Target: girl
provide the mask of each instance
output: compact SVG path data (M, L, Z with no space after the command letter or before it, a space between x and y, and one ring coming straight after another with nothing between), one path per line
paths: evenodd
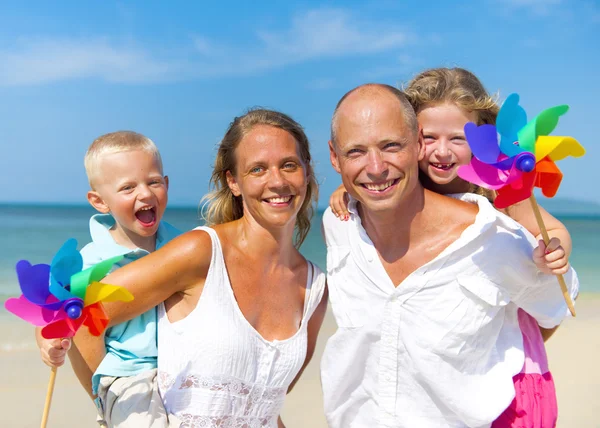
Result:
M439 68L422 72L411 81L405 91L416 113L425 146L425 155L420 164L420 178L424 186L439 193L447 194L473 192L483 195L493 200L493 193L475 186L457 177L458 166L470 163L471 152L464 135L464 125L468 122L479 124L494 124L499 109L476 76L466 70L458 68ZM526 426L541 428L554 427L557 419L556 395L553 380L549 371L543 336L550 337L554 330L542 330L531 316L519 308L519 322L523 335L525 363L522 371L514 377L516 397L509 407L493 424L493 428ZM571 239L563 224L542 209L542 215L552 238L547 247L541 239L541 233L528 201L524 201L509 208L505 213L526 227L541 242L533 255L534 261L540 270L547 273L562 274L568 270L568 256L571 250ZM338 218L346 220L348 215L344 189L341 185L330 198L331 209Z

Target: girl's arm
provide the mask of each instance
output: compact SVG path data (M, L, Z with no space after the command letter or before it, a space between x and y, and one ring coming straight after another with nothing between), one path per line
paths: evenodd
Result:
M538 241L542 239L541 230L537 222L529 200L524 200L512 206L507 209L507 214L516 221L526 228L529 232L535 236ZM565 226L558 220L541 207L539 206L542 217L550 238L558 238L564 251L564 256L567 260L572 250L572 241L569 233Z
M349 216L348 207L348 195L345 188L342 183L331 195L329 204L334 215L338 218L343 221L348 220Z
M533 258L536 264L540 270L547 273L560 274L564 274L568 268L568 259L572 250L572 241L569 233L565 226L558 220L541 207L539 207L541 215L551 240L547 248L543 242L541 232L529 200L524 200L508 208L506 213L522 225L540 241L540 246L534 250ZM540 327L540 331L545 342L554 334L558 326L551 329L547 329Z
M156 306L171 296L177 293L189 293L191 289L203 285L210 265L212 250L211 238L205 231L194 230L184 234L170 242L160 249L138 260L118 269L104 278L102 282L121 286L129 290L134 295L134 300L127 302L112 302L103 304L110 319L110 326L115 325L136 317Z

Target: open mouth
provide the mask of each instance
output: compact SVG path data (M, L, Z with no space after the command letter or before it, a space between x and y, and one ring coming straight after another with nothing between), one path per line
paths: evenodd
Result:
M151 227L156 224L156 212L154 207L143 207L136 212L135 215L138 221L145 227Z
M430 166L435 169L437 170L444 171L448 171L452 169L457 164L453 163L430 163Z
M392 179L394 180L390 180L383 183L362 183L361 186L365 188L371 192L376 192L380 193L384 192L393 186L398 183L399 179Z
M275 206L286 206L290 204L294 196L290 195L288 196L280 196L271 198L267 198L263 200L270 205Z

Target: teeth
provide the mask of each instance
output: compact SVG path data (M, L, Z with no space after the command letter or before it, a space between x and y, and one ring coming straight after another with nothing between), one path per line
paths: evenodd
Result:
M137 211L142 211L151 210L154 208L152 207L144 207L142 208L141 208Z
M365 183L364 185L368 190L381 191L386 189L391 186L394 182L394 180L390 180L390 181L384 183L378 184Z
M269 202L272 203L284 203L289 202L292 198L292 196L289 196L285 197L279 197L265 199Z
M446 164L444 163L432 163L430 164L436 168L443 169L448 169L452 167L453 163Z

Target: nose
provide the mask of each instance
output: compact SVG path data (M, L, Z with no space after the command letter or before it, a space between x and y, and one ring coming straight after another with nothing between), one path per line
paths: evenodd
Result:
M270 188L280 188L284 186L285 186L286 182L279 168L272 168L269 175L268 184Z
M368 163L366 168L366 172L370 175L377 177L384 175L387 170L387 165L383 158L382 153L378 150L373 150L368 152L367 161Z
M149 186L145 184L141 184L138 188L138 198L141 199L146 199L152 197L153 194Z
M435 150L436 154L441 157L444 157L449 155L450 154L449 145L448 141L445 139L440 139Z

